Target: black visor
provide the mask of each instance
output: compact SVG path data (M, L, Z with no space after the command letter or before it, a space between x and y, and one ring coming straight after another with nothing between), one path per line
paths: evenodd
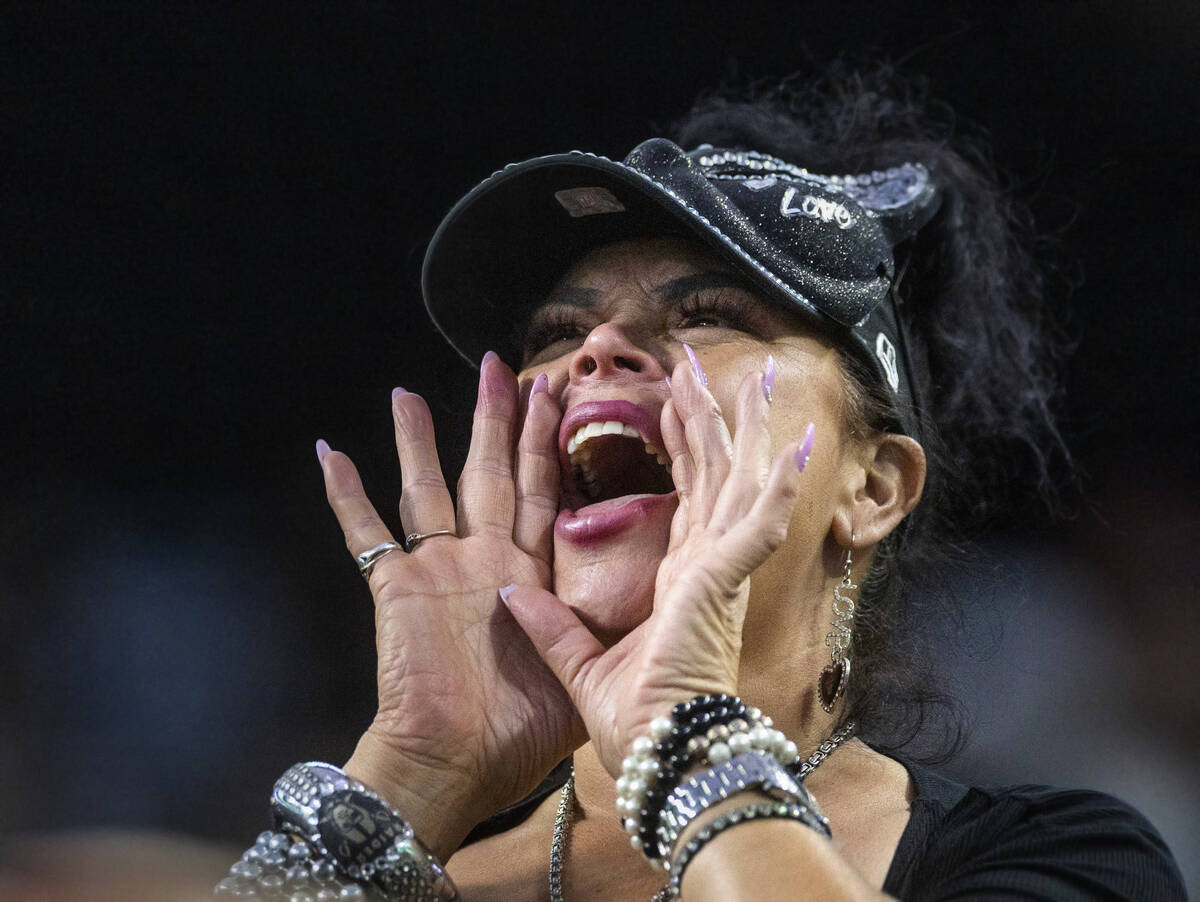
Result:
M593 248L645 234L681 234L693 237L741 274L768 301L795 312L860 359L892 395L897 416L906 433L917 436L916 399L891 292L895 270L893 247L916 232L937 211L938 193L926 168L912 162L883 171L847 176L821 176L763 153L703 147L689 153L663 138L640 143L621 163L580 151L516 162L488 178L456 204L436 231L423 264L423 292L430 317L456 350L475 366L487 349L495 349L509 364L520 365L520 337L528 317L572 264Z

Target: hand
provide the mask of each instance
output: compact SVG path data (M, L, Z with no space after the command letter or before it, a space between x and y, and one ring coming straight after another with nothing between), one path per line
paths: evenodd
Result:
M750 574L784 541L799 491L800 471L811 447L811 426L804 445L789 443L772 463L762 373L745 378L738 391L736 437L731 439L718 406L690 365L681 362L672 376L672 399L663 407L661 427L679 497L667 552L657 572L653 610L649 618L607 651L567 605L540 586L514 588L504 601L567 691L583 718L603 765L616 778L635 737L646 733L651 719L666 714L675 703L703 693L735 692Z
M515 582L544 587L550 585L553 525L560 482L555 436L561 413L547 392L545 377L534 383L523 428L518 425L518 387L513 372L492 354L482 364L470 451L460 482L457 516L440 469L429 408L417 394L397 393L392 406L402 478L401 520L409 533L449 529L456 535L429 537L408 555L397 550L377 560L368 582L375 602L378 658L378 713L345 769L385 795L444 861L476 822L529 793L553 766L584 740L582 725L563 689L498 601L498 587ZM343 530L348 550L355 556L393 538L364 493L356 468L346 455L331 451L321 456L328 500Z

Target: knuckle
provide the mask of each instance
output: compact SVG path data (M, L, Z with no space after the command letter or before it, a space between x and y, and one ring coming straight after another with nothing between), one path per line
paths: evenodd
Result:
M766 547L772 552L776 551L786 540L788 533L788 521L781 519L776 519L774 522L767 524L766 528L761 533Z
M425 491L439 491L445 488L445 483L440 471L424 470L403 479L403 485L402 494Z
M531 506L539 510L556 514L558 509L557 498L545 492L529 492L518 494L518 502L524 506Z
M483 459L476 462L472 468L475 474L489 477L497 479L511 479L512 475L511 468L498 461L489 459Z

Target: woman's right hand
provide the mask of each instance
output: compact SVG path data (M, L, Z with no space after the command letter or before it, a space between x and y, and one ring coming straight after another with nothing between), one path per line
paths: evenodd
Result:
M375 602L378 662L378 711L345 770L384 795L412 824L421 839L444 861L479 820L520 799L585 738L581 721L563 689L498 599L498 588L514 583L551 587L553 529L560 483L556 436L561 415L543 376L533 384L523 428L518 422L519 392L515 375L491 353L482 363L469 457L459 483L457 515L440 469L429 406L417 395L398 391L392 405L402 480L400 516L408 534L450 530L455 534L425 538L411 554L395 551L377 560L368 582ZM367 498L355 467L346 455L331 451L320 454L328 498L354 557L393 538Z

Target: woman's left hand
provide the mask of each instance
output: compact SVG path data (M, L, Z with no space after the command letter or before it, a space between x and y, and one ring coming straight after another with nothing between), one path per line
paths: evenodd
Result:
M505 599L511 612L571 697L608 772L616 777L635 737L647 733L650 720L668 713L672 705L697 695L720 692L735 693L750 574L784 542L799 490L801 465L811 447L811 426L803 444L791 443L772 460L762 373L749 374L738 389L736 434L732 439L717 404L690 365L683 361L672 374L672 397L663 408L661 426L679 498L668 547L657 574L651 617L607 650L567 605L551 593L536 587L515 587Z

